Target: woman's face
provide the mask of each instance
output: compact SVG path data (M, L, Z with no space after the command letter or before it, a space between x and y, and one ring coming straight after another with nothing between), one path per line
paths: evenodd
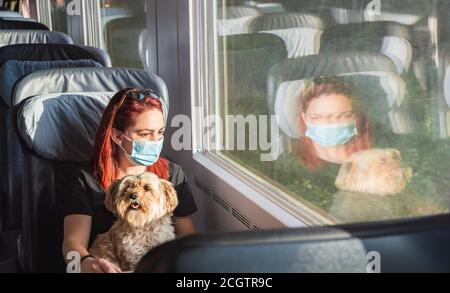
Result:
M132 141L158 141L162 139L164 135L165 128L163 115L161 111L156 109L154 110L148 110L137 116L134 124L123 131L123 133L130 141L123 137L119 131L115 130L113 131L113 135L116 139L115 140L121 142L124 149L129 153L131 153L132 147Z
M343 95L337 94L330 94L328 95L323 95L319 97L314 99L310 102L308 107L303 115L304 121L309 124L321 125L330 124L336 124L350 122L354 121L356 117L355 113L353 112L353 108L351 99Z

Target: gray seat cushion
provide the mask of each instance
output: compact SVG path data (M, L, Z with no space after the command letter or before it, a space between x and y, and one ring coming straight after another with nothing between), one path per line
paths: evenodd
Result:
M313 55L319 53L320 45L320 38L324 28L323 20L314 14L296 13L283 13L262 15L251 21L249 32L261 32L270 33L278 36L283 39L287 48L289 58Z
M5 105L10 106L10 98L12 97L14 86L19 79L26 75L37 71L55 68L82 67L102 67L101 63L91 60L71 60L49 61L24 61L10 60L4 64L0 69L0 95Z
M164 82L157 75L141 70L122 68L64 68L62 69L55 69L42 71L28 75L17 84L15 94L12 100L12 106L17 106L26 99L38 95L60 93L68 92L73 93L96 92L116 92L124 88L133 87L148 88L152 89L162 98L164 106L168 109L169 105L168 92Z
M41 156L48 159L53 160L73 162L88 161L91 157L94 144L99 123L106 105L115 93L113 92L97 92L95 93L77 93L73 94L69 93L44 95L37 96L28 100L19 111L17 125L22 138L28 146L31 149Z

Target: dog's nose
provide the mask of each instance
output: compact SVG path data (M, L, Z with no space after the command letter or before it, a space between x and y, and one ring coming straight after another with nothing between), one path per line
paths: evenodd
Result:
M134 194L130 194L129 198L132 200L136 200L138 196L136 193L132 193Z

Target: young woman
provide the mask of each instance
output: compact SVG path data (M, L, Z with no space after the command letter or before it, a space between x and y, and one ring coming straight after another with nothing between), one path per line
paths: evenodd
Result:
M81 272L120 272L120 268L103 259L99 259L89 256L88 247L98 234L106 232L112 225L115 219L112 213L107 210L104 205L105 191L110 185L114 181L128 175L138 175L147 171L155 173L159 178L171 181L178 194L179 204L174 213L174 223L177 236L184 236L195 232L191 215L195 212L197 208L187 181L181 167L161 157L160 153L163 145L167 110L163 100L150 90L126 89L117 93L111 100L105 111L99 127L92 161L90 165L78 171L66 188L67 192L64 197L64 210L65 214L63 252L64 258L70 251L75 251L81 254Z

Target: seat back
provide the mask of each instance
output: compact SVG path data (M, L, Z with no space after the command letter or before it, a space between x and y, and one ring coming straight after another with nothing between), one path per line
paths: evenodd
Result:
M151 58L150 54L151 54L149 46L149 31L145 28L139 35L139 48L138 48L140 60L146 70L150 67L150 58Z
M2 193L1 197L3 204L2 210L3 216L3 231L10 230L21 230L21 207L20 186L21 174L20 145L11 122L11 101L16 83L24 76L30 73L45 69L67 67L101 67L106 60L99 59L80 46L63 44L59 45L51 44L32 44L30 45L13 45L0 48L0 94L2 105L0 109L0 136L3 143L0 146L0 166L4 173L2 177L1 187Z
M250 32L262 32L274 34L282 38L286 45L289 58L317 54L320 48L320 38L324 28L324 25L321 19L317 15L293 12L292 12L290 13L283 13L262 15L251 21L250 26Z
M46 44L50 43L57 44L73 44L73 40L67 35L63 33L59 32L46 31L38 30L0 30L0 47L16 44Z
M139 54L139 37L143 29L146 29L146 16L145 15L139 15L128 17L117 18L109 21L105 26L105 43L108 53L113 61L114 66L122 67L131 66L137 68L143 68L143 64L141 62Z
M106 53L102 50L97 48L80 46L69 44L19 44L15 45L11 45L0 48L0 67L6 62L10 60L25 61L40 61L85 60L93 60L106 67L111 64L110 60ZM37 65L38 70L46 68L41 65ZM10 106L10 102L4 99L5 105Z
M20 230L22 226L21 223L21 206L20 187L21 173L20 146L11 122L11 112L9 108L4 107L0 109L1 117L0 136L3 142L0 146L0 165L4 173L1 184L2 192L1 196L3 205L3 230ZM28 73L34 72L42 69L70 67L101 67L100 64L92 60L64 61L20 61L12 60L5 63L0 69L0 75L2 79L0 87L4 101L10 103L10 98L12 94L14 86L18 80Z
M361 23L356 23L331 26L327 28L322 36L321 45L321 53L342 52L349 51L372 52L382 53L391 59L395 64L397 69L397 73L402 74L410 70L414 56L414 43L410 27L394 22L363 22Z
M382 265L377 267L383 273L415 273L450 272L450 252L446 248L450 243L449 215L408 220L330 227L317 227L263 231L249 231L234 233L197 235L172 241L155 248L144 257L135 269L136 273L361 273L376 272L374 264Z
M221 83L220 89L223 94L227 93L230 113L238 114L234 111L239 111L244 108L243 103L250 104L257 103L261 105L262 109L266 109L265 105L268 73L272 66L287 59L287 51L282 39L272 34L260 33L254 34L247 34L226 36L219 39L219 43L224 43L226 38L226 49L219 45L219 65L220 71L227 75L228 84ZM228 87L226 92L224 87Z
M218 34L221 36L240 34L244 34L249 33L249 26L251 21L260 15L260 14L256 8L244 6L229 6L224 9L219 7L218 14Z
M83 69L65 69L51 70L29 75L20 81L17 87L14 103L16 106L17 130L23 144L22 155L24 163L23 198L24 209L23 216L24 228L22 246L23 256L20 260L25 271L40 272L65 270L61 252L63 232L62 199L65 185L73 170L91 158L98 125L105 107L112 95L121 89L129 87L150 88L156 91L164 100L168 107L168 97L166 85L159 77L141 70L118 68L85 68Z
M47 31L50 29L45 25L35 21L28 21L20 19L20 20L0 18L0 30L42 30Z
M88 46L82 46L82 48L90 53L95 59L93 60L97 60L105 67L110 67L112 66L112 62L110 57L108 53L102 49L94 47Z

